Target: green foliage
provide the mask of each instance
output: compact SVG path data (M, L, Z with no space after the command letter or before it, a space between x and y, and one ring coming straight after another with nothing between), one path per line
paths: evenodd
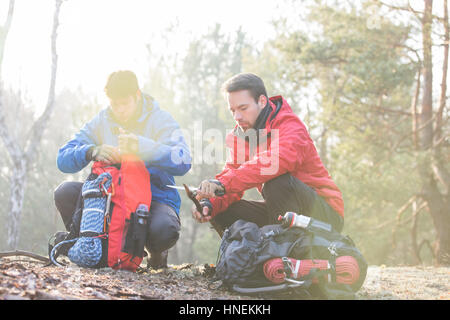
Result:
M376 28L369 28L368 21L372 16L364 8L328 6L318 1L309 8L306 20L315 28L296 30L280 35L274 44L285 59L286 77L293 81L306 82L315 80L318 90L316 105L320 126L326 129L328 137L328 169L344 195L345 209L345 232L349 233L360 247L370 263L415 263L410 243L410 223L400 228L396 235L397 246L392 247L393 235L396 223L396 211L417 191L421 180L417 171L418 153L412 152L411 119L408 115L414 90L413 86L418 66L409 56L406 41L412 37L410 24L401 25L382 18ZM418 237L432 239L433 234L430 230L430 216L421 214L421 219L427 220L419 226ZM404 215L411 215L409 208Z

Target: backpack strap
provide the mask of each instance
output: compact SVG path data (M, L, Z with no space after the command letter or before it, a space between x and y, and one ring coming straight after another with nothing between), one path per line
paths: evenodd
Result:
M302 287L305 283L297 280L296 283L285 283L278 285L259 287L241 287L237 285L233 285L232 288L235 291L244 294L252 294L271 293L275 292L284 291L288 289L294 289Z

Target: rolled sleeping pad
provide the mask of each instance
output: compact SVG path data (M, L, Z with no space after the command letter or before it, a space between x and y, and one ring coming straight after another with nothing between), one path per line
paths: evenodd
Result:
M359 267L356 259L351 256L341 256L336 258L336 283L352 285L357 282L360 276ZM310 259L300 260L289 258L292 266L292 273L291 278L295 279L299 279L309 274L310 270L314 268L322 270L325 270L330 268L328 260ZM281 258L274 258L264 262L263 270L266 278L270 281L277 284L282 283L285 281L286 276L283 262ZM326 281L331 282L330 277L326 276ZM317 283L319 279L313 279L313 283Z

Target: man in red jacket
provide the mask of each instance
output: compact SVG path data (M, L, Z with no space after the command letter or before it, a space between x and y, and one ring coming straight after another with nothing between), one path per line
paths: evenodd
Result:
M291 108L282 96L268 98L263 81L256 75L247 73L237 75L226 81L223 87L228 103L228 107L236 122L234 130L227 136L226 141L231 157L227 160L224 170L213 179L204 180L201 184L197 196L203 208L203 212L198 212L193 205L191 214L199 222L212 222L224 230L237 220L241 219L253 222L260 226L276 223L278 215L284 215L287 210L309 216L331 224L339 233L343 226L344 207L341 193L324 166L303 122L293 112ZM241 199L245 190L257 187L265 201L249 201ZM225 195L219 197L214 194L217 190L225 191Z

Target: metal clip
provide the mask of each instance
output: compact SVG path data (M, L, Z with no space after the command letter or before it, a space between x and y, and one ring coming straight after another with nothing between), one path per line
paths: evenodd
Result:
M286 278L291 276L293 273L294 272L294 268L291 261L288 257L283 257L281 258L284 266L284 270L286 274ZM289 271L289 275L288 273Z
M105 215L108 215L109 218L109 214L111 199L111 193L108 193L107 195L107 199L105 211Z
M105 194L106 195L108 195L109 194L106 187L105 186L103 182L101 183L101 187L102 187Z
M109 211L110 211L110 207L112 195L112 193L109 193L103 183L102 186L104 191L107 196L105 209L104 216L104 221L105 219L104 226L104 232L107 232L109 228L110 222L111 217Z
M337 248L335 243L331 243L330 246L329 245L327 249L329 250L329 251L331 255L336 256L337 256Z

